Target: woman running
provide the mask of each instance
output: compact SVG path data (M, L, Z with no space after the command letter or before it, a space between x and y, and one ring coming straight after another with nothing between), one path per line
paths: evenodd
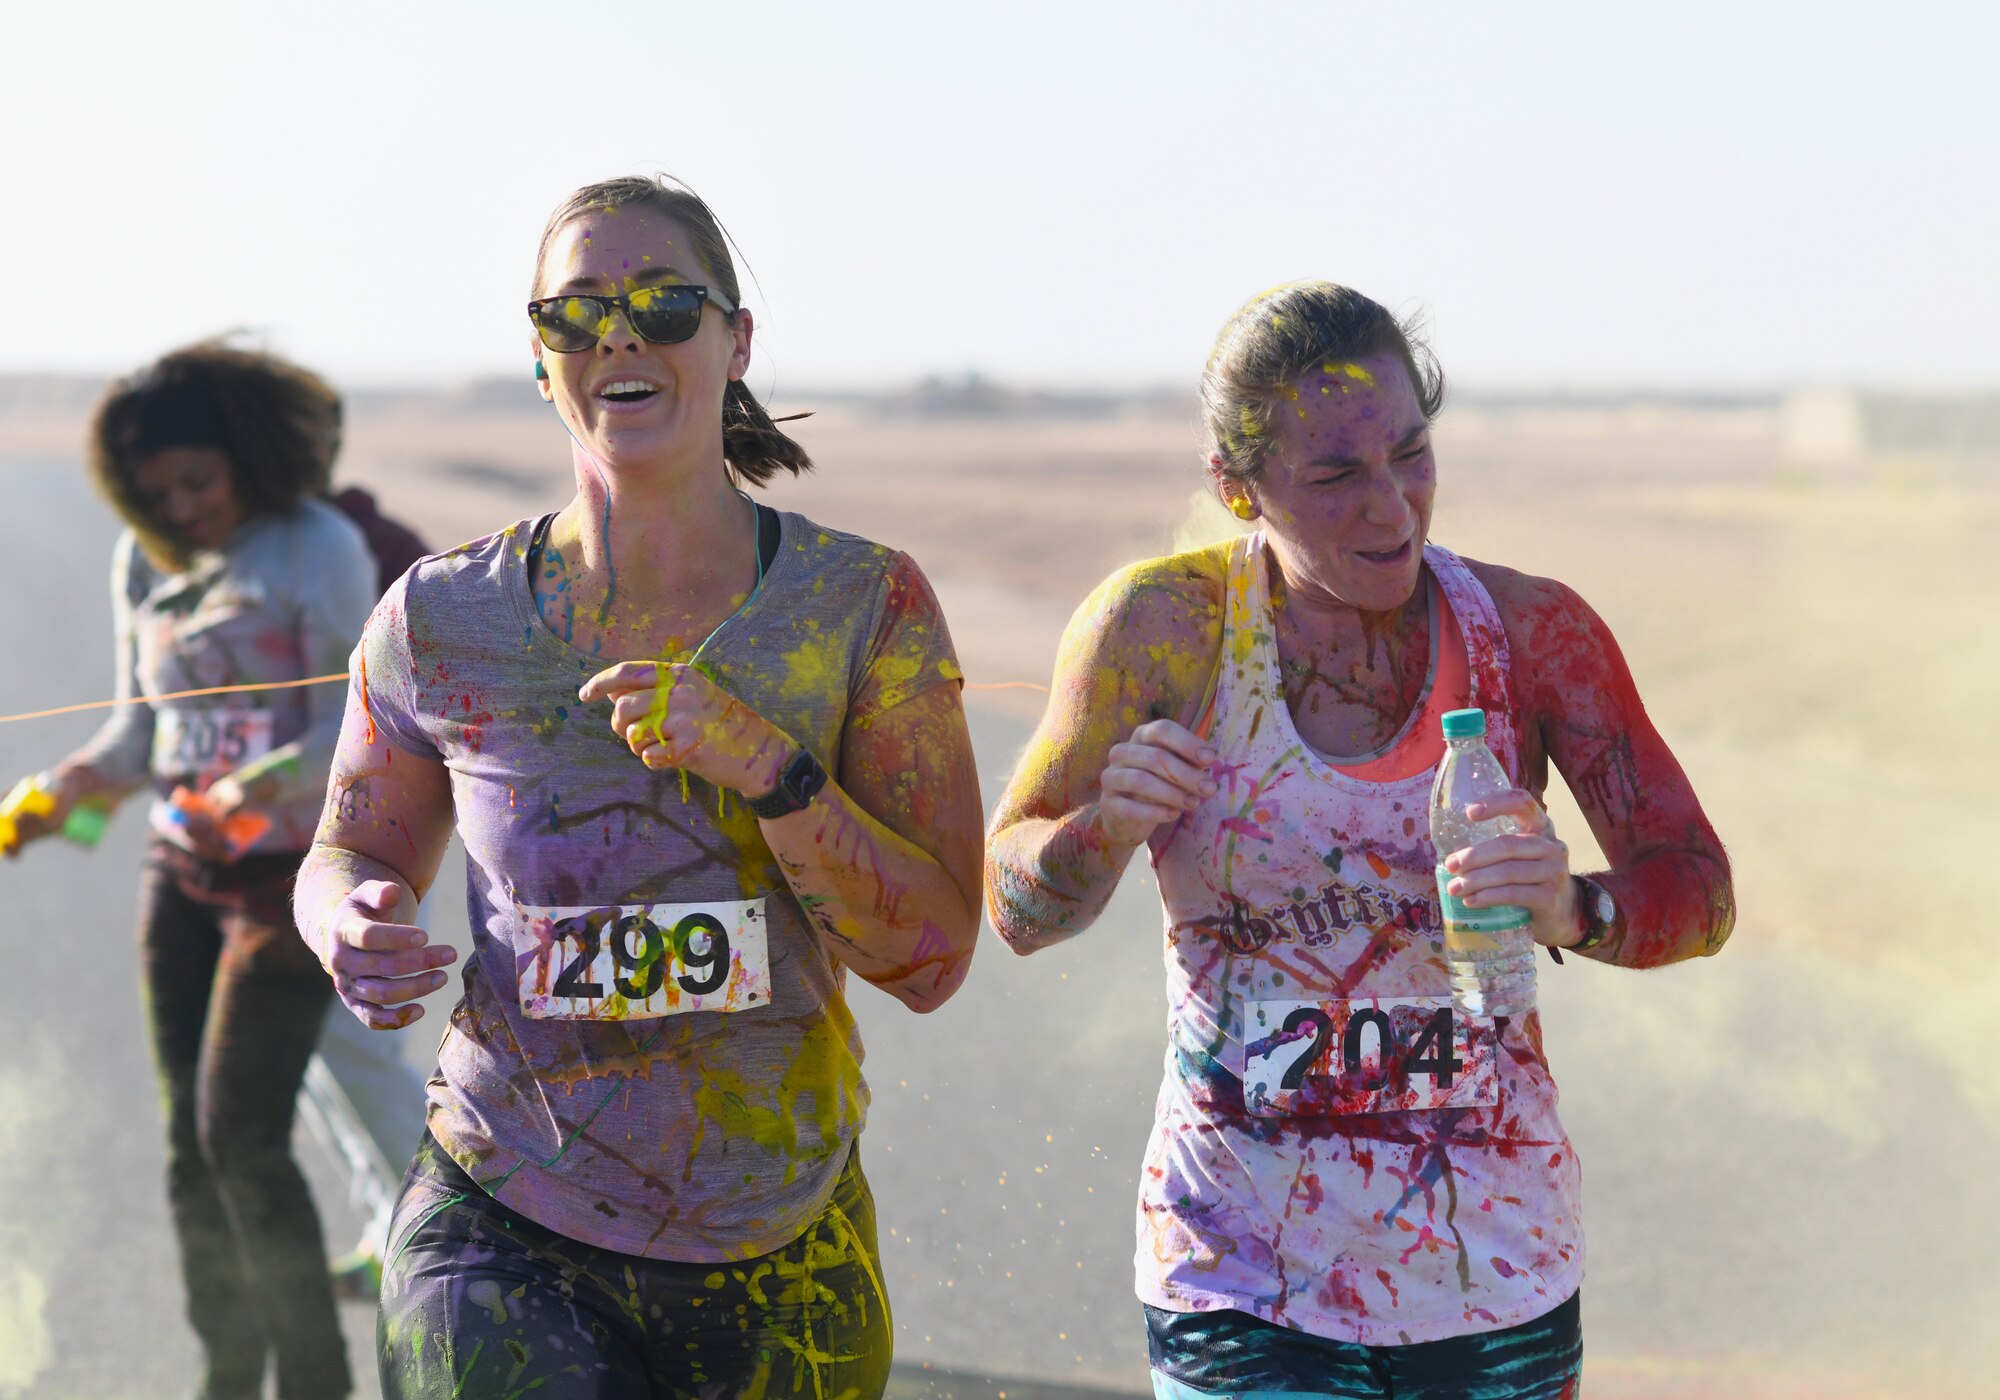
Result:
M18 819L23 843L60 829L80 804L108 808L137 789L150 789L153 836L142 873L138 918L146 1005L168 1122L168 1189L191 1322L205 1354L204 1400L260 1397L269 1360L283 1400L346 1396L350 1384L314 1204L290 1150L294 1101L332 996L291 924L292 880L315 829L342 710L338 690L285 684L341 670L375 599L375 566L358 528L323 499L339 434L339 399L317 376L269 355L207 342L175 352L112 389L93 420L89 459L96 484L127 523L111 560L119 706L96 736L42 779L42 812ZM170 698L183 691L239 686L241 693Z
M988 910L1001 936L1024 954L1081 933L1098 916L1132 853L1147 847L1165 903L1170 1045L1141 1187L1136 1267L1161 1400L1271 1392L1334 1396L1573 1397L1582 1359L1576 1295L1584 1269L1577 1162L1560 1123L1538 1018L1473 1018L1451 1008L1434 865L1443 857L1452 894L1471 906L1526 906L1538 944L1642 968L1718 950L1734 918L1727 860L1680 768L1648 720L1617 646L1601 620L1567 587L1426 545L1436 483L1430 428L1443 396L1436 365L1387 311L1350 289L1316 281L1279 288L1248 303L1224 326L1202 380L1210 473L1222 501L1253 534L1119 571L1086 600L1067 629L1047 713L995 816L986 871ZM1519 787L1471 816L1513 818L1517 833L1434 854L1425 819L1445 710L1483 708L1490 742ZM1576 876L1539 802L1552 761L1578 798L1612 868Z
M473 948L432 1081L428 1127L393 1222L377 1334L384 1395L880 1395L892 1343L870 1196L855 1148L868 1097L845 987L849 970L920 1011L941 1004L964 978L978 922L979 802L953 651L931 590L908 556L752 502L738 487L811 465L745 386L753 329L719 225L697 196L644 179L585 186L554 211L540 243L530 306L538 382L571 434L576 493L565 507L418 565L383 599L362 639L322 827L298 888L300 924L352 1013L378 1028L411 1022L452 958L408 922L455 825L466 846Z

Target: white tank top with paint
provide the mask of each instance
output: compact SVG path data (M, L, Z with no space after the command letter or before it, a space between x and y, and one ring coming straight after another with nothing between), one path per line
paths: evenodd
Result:
M1583 1266L1579 1166L1561 1124L1537 1015L1476 1023L1451 1009L1426 808L1436 764L1385 782L1343 772L1300 739L1282 691L1261 534L1231 546L1220 669L1211 713L1219 792L1151 842L1165 914L1170 1043L1140 1190L1136 1287L1142 1301L1177 1312L1234 1308L1315 1335L1369 1345L1409 1344L1517 1325L1553 1309L1579 1287ZM1424 555L1435 590L1433 639L1463 637L1466 667L1431 663L1432 679L1464 694L1428 693L1390 750L1423 740L1418 723L1459 704L1486 710L1489 746L1519 780L1505 632L1490 595L1457 555L1432 545Z

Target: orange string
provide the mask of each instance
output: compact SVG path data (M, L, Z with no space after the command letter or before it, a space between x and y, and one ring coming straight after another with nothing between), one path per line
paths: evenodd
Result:
M202 696L301 687L347 681L347 672L289 681L233 685L186 690L151 696L137 696L120 699L103 700L10 715L0 716L0 723L9 723L137 703L155 704L167 701Z
M143 702L150 704L195 697L302 687L348 681L348 673L341 673L280 682L242 684L186 690L151 696L136 696L123 699L102 700L9 715L0 715L0 724L37 719ZM974 690L1029 689L1049 694L1048 686L1022 681L994 683L966 683L966 688Z

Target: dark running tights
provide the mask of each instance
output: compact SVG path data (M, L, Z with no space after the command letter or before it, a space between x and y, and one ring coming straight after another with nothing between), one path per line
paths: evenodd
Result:
M526 1396L586 1400L880 1400L887 1385L894 1331L882 1284L873 1199L856 1156L851 1156L826 1206L798 1239L771 1253L732 1263L675 1262L626 1255L574 1240L527 1219L489 1195L426 1133L405 1181L392 1228L376 1337L385 1400L464 1400Z
M1145 1305L1155 1400L1443 1400L1580 1400L1582 1354L1579 1297L1574 1294L1541 1317L1510 1327L1426 1342L1400 1345L1364 1345L1313 1336L1234 1310L1180 1314Z
M189 1319L205 1353L204 1400L233 1400L261 1395L267 1359L275 1361L279 1400L325 1400L350 1393L345 1351L329 1286L322 1235L307 1185L290 1153L294 1100L332 994L330 982L294 929L288 908L297 855L256 856L226 868L156 849L143 871L138 924L146 1006L168 1128L168 1196L180 1250Z

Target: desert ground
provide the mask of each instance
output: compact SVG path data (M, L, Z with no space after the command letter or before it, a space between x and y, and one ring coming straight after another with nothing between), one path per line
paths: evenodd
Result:
M1977 951L1990 938L2000 731L1990 704L1999 681L2000 461L1900 453L1813 464L1787 460L1773 407L1467 403L1440 420L1438 542L1571 584L1603 614L1733 857L1740 914L1733 940L1717 957L1645 974L1577 961L1541 969L1546 1036L1586 1180L1588 1392L1598 1400L1991 1395L2000 1359L2000 1280L1990 1262L2000 1089L1990 1044L2000 962ZM1142 862L1089 935L1025 961L988 936L961 995L927 1018L858 986L875 1103L863 1151L879 1200L905 1393L1039 1397L1049 1386L1144 1391L1144 1342L1131 1292L1132 1199L1164 1042L1158 907ZM42 846L0 869L0 1044L0 1395L103 1400L170 1393L193 1375L159 1180L161 1148L129 947L139 820L128 813L97 853ZM1039 712L1043 684L1069 610L1116 565L1232 528L1200 500L1192 409L1159 404L1092 415L930 416L833 397L797 428L820 470L773 486L769 500L911 551L933 579L954 627L989 806ZM0 487L16 525L20 590L5 619L0 713L108 696L111 677L105 563L116 526L82 481L78 405L30 398L0 414ZM559 505L568 493L567 443L523 383L519 408L471 395L356 399L342 470L442 546ZM0 780L47 765L93 728L91 716L0 724ZM1551 806L1583 869L1598 859L1576 808L1557 790ZM336 1241L354 1225L328 1163L314 1173ZM405 1050L421 1061L445 1006L439 993ZM346 1316L366 1396L369 1313ZM464 940L462 910L439 899L439 934Z

